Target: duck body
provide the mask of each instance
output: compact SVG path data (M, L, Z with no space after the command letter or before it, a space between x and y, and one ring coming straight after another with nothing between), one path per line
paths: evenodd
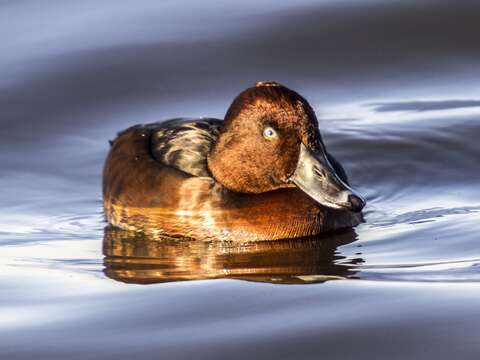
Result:
M264 180L264 174L252 176L242 175L249 162L255 164L263 160L255 158L255 154L243 140L238 140L245 150L238 159L223 152L219 155L227 158L216 159L219 144L225 136L225 124L223 120L209 119L174 119L165 122L134 126L120 133L113 142L105 163L103 174L104 211L108 222L119 228L141 232L150 237L165 236L202 240L251 241L274 240L309 236L357 225L362 221L361 213L347 210L330 208L321 204L300 187L290 182L282 182L275 173L269 173L268 180ZM343 168L330 154L325 155L343 183L347 182ZM238 147L235 136L227 138L227 149ZM272 156L272 164L282 161ZM273 156L285 156L277 151ZM296 153L297 161L303 155Z

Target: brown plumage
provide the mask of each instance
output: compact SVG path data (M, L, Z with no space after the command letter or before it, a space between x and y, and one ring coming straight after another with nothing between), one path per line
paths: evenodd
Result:
M313 152L324 152L340 178L347 182L342 168L324 149L313 110L300 95L275 83L260 83L237 96L223 121L212 119L188 120L175 120L163 123L135 126L124 131L114 140L105 164L103 179L104 209L108 222L120 228L142 232L151 237L164 234L177 237L207 240L257 241L301 237L356 225L361 221L361 215L342 209L332 209L322 206L294 184L291 179L299 162L301 144Z

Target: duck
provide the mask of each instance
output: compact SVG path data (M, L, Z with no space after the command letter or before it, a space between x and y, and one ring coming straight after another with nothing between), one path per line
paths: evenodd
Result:
M103 168L103 206L106 219L111 226L128 231L139 232L153 239L164 236L191 240L244 242L304 238L356 226L364 220L361 211L365 205L365 200L351 188L345 171L339 162L327 151L320 132L316 115L309 103L298 93L274 81L261 81L243 91L233 100L223 120L212 118L177 118L161 122L135 125L119 133L113 140Z

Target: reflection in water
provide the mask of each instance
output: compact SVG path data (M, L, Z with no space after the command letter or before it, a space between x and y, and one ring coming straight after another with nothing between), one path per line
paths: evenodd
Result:
M337 247L356 241L357 234L352 230L326 236L282 241L237 243L192 241L164 238L157 240L148 239L137 233L133 233L108 226L105 229L103 246L105 273L108 277L122 282L144 284L177 281L225 278L230 278L254 281L287 284L296 284L322 282L333 279L351 278L356 274L350 266L364 261L359 258L340 263L345 257L338 255L336 251Z

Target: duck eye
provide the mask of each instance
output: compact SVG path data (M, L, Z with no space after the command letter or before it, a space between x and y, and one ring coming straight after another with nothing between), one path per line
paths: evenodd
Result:
M277 135L275 130L272 127L268 126L264 128L263 132L263 136L268 139L274 138Z

